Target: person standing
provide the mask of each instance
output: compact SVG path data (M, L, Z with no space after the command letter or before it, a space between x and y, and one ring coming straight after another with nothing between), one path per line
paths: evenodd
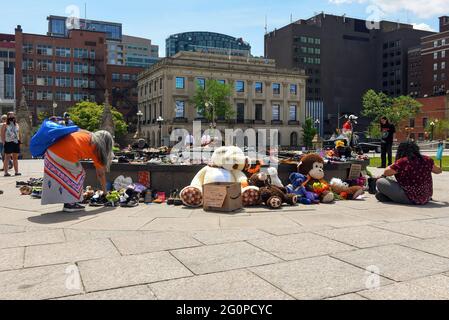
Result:
M385 169L387 166L387 156L388 158L388 166L391 166L393 162L392 151L393 143L394 139L394 135L396 132L395 126L389 122L388 117L382 117L380 121L381 133L381 154L382 164L380 168Z
M0 129L0 157L4 162L4 145L2 136L1 131L3 126L6 122L7 118L7 115L3 115L1 116ZM3 161L2 164L1 170L3 170Z
M11 176L8 171L9 167L8 165L11 158L12 158L15 172L15 176L20 176L19 170L18 159L20 152L20 130L18 125L16 119L14 112L8 112L7 117L6 124L2 125L1 132L2 141L4 141L4 147L5 159L3 165L5 178Z

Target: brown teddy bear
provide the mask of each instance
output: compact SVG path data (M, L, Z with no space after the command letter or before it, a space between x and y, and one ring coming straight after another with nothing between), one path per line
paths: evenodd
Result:
M342 198L346 200L355 200L360 196L364 194L364 189L360 186L355 186L351 187L340 179L334 178L333 180L332 178L330 185L333 192L337 194Z
M260 203L264 203L268 207L271 209L280 209L284 203L291 205L296 205L298 201L298 197L292 194L288 194L286 189L283 187L279 187L272 184L270 176L263 172L255 174L249 179L249 185L254 186L259 188L260 196Z
M335 200L335 196L331 190L328 182L324 180L325 175L324 170L324 160L320 155L316 154L308 154L303 157L298 167L298 172L302 174L307 177L307 181L303 184L307 191L312 192L318 194L322 203L330 203Z

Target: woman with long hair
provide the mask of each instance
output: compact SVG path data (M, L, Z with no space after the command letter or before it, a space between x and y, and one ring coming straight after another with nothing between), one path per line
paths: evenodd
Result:
M104 192L106 192L106 172L108 172L113 159L113 152L114 140L111 134L106 131L100 131L93 133L86 131L80 131L71 134L63 138L49 148L44 157L44 180L42 194L42 205L64 203L63 212L72 212L83 211L85 208L79 204L83 201L83 190L85 178L85 172L79 161L86 159L92 159L97 173L97 177L101 185Z
M442 174L442 169L436 166L431 158L421 154L418 145L410 140L401 144L398 149L395 163L386 169L382 178L377 181L377 187L378 191L376 198L381 202L393 202L410 205L425 205L432 199L433 193L433 184L432 173L437 174ZM397 182L387 178L395 175Z
M16 118L14 112L9 112L7 115L6 123L2 125L1 130L1 134L2 140L4 144L4 150L5 158L3 162L4 177L9 177L11 176L8 171L9 169L9 163L12 158L15 172L15 176L20 176L19 169L19 165L18 160L20 152L20 129L17 123Z

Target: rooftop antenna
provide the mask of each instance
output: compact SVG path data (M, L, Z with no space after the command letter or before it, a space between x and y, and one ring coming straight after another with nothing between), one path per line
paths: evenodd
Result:
M290 18L290 23L293 23L293 16L291 13Z
M85 1L85 20L87 20L87 4Z
M268 34L268 28L267 15L265 15L265 34Z

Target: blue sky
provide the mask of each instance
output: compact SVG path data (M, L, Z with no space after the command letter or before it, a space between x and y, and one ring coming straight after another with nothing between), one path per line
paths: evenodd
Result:
M80 1L50 0L20 0L13 2L7 2L2 7L0 23L0 33L13 33L16 25L21 24L25 32L43 34L47 31L46 17L51 14L56 15L66 15L66 8L71 5L78 5L84 18L84 3L87 3L87 19L104 20L123 23L124 33L129 35L140 36L152 39L154 43L160 45L160 54L165 56L165 38L171 34L188 31L211 31L223 33L238 37L242 37L252 45L254 55L263 55L263 39L265 24L265 16L267 16L269 30L282 27L290 22L290 15L295 20L309 17L316 13L323 11L334 14L343 15L365 19L380 18L387 20L416 23L420 28L438 30L438 16L449 15L449 0L224 0L220 1L210 0L166 0L162 1L142 0L84 0Z

